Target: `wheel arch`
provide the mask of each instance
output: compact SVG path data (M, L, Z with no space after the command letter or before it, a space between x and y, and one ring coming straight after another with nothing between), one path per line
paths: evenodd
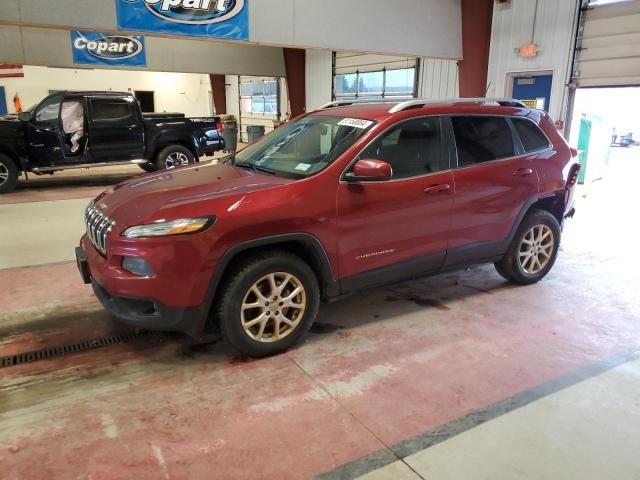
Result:
M563 222L564 206L565 197L564 192L557 192L551 195L543 197L535 196L530 197L525 204L513 225L509 235L505 242L505 250L512 241L519 226L528 213L534 210L542 210L547 211L553 215L561 226Z
M209 285L206 298L206 306L209 312L214 306L219 288L226 274L232 271L234 264L247 254L272 249L281 249L295 254L307 263L318 277L321 291L321 298L326 299L340 295L339 285L334 275L329 258L322 244L318 238L308 233L292 233L261 238L240 243L226 251L218 263Z
M192 137L186 136L160 135L154 143L154 147L150 158L154 159L163 149L171 145L180 145L186 148L194 155L194 159L198 162L199 158L196 140Z
M19 172L25 172L24 166L23 166L17 153L12 149L7 147L0 144L0 154L5 156L12 160L16 167Z

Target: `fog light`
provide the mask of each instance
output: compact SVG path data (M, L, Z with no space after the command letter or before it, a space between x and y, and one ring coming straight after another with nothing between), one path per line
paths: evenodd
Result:
M156 274L150 264L145 260L141 258L127 256L123 258L122 264L122 268L136 275L145 276L152 276Z

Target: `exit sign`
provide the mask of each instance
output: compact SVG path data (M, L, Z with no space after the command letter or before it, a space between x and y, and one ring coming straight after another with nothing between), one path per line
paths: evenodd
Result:
M525 44L520 47L518 51L519 51L519 55L526 58L533 57L537 56L538 53L536 44Z

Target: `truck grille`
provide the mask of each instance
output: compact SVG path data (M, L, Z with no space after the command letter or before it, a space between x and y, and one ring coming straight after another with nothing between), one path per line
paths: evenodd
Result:
M111 220L96 207L92 201L87 207L85 211L85 220L87 236L88 236L91 242L97 250L106 256L107 252L107 237L115 222Z

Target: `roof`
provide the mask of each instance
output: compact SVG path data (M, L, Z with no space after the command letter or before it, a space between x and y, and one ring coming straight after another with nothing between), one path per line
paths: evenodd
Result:
M61 92L65 95L74 96L116 96L120 97L125 96L132 96L134 95L130 92L104 91L82 91L69 90L67 91Z
M387 118L409 112L427 114L483 114L527 116L533 111L525 106L505 106L489 104L483 104L471 101L465 102L460 99L444 100L440 103L436 101L430 101L422 105L416 105L396 113L390 113L391 109L402 102L355 103L351 104L326 108L314 111L313 114L332 116L360 118L377 121L381 121Z

